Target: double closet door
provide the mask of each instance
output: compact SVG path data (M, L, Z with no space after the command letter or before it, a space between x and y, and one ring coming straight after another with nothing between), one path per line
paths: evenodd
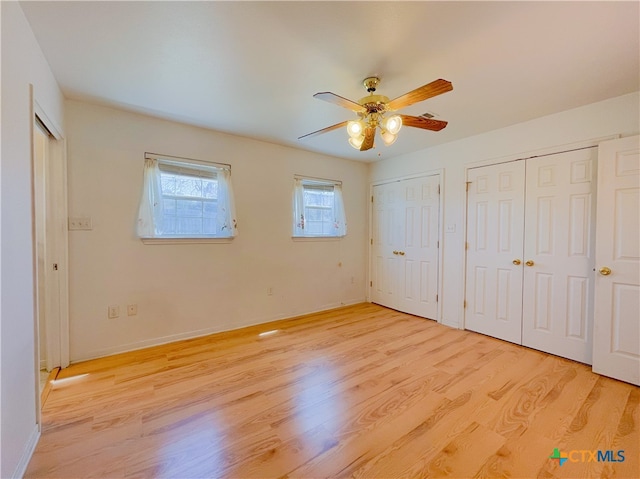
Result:
M440 174L422 177L373 186L372 231L372 253L370 298L372 302L415 315L437 320L438 267L440 192Z
M592 350L595 232L595 181L597 165L597 147L470 169L468 177L466 297L465 328L474 331L586 363L592 364Z

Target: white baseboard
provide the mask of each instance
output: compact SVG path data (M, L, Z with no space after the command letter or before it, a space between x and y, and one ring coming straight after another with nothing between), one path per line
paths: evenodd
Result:
M294 312L291 314L277 314L267 317L257 318L250 320L245 324L226 327L221 325L212 328L208 328L155 338L93 351L82 356L71 359L71 363L74 363L137 350L160 345L209 335L222 332L231 331L274 321L296 317L365 302L365 298L360 298L340 302L327 304L317 309L300 312Z
M38 424L36 424L25 445L23 453L11 477L18 479L23 478L26 472L29 463L34 452L40 437L40 428Z

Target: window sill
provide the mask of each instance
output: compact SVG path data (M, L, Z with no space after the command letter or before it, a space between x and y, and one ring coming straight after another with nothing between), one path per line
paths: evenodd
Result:
M342 240L345 236L292 236L293 241L307 242L322 241L337 241Z
M143 244L147 245L170 244L202 244L225 243L231 243L235 238L231 237L163 237L161 238L140 238Z

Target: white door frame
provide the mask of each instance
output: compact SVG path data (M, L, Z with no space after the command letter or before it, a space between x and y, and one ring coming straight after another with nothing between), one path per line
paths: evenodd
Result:
M621 135L608 135L608 136L567 144L548 147L527 152L512 154L506 156L470 162L464 166L464 174L465 182L468 187L469 175L469 170L479 167L538 157L557 154L569 151L597 146L600 142L618 138ZM467 240L467 215L468 195L467 188L464 188L464 203L462 223L464 240L461 247L462 258L464 258L463 265L462 277L466 278L467 270L467 252L466 248ZM466 287L466 279L462 284L461 292L459 317L461 318L459 329L466 329L466 313L465 309Z
M371 289L373 261L373 250L372 246L373 232L373 220L374 210L372 206L373 200L373 187L408 180L439 175L440 179L439 183L440 187L439 204L438 239L439 244L438 253L438 270L437 293L438 297L436 322L442 323L442 289L443 267L443 232L444 192L444 169L436 169L420 173L374 181L370 183L369 190L369 196L372 200L368 202L369 215L368 265L367 286L366 298L367 302L371 302Z
M49 143L46 181L47 203L53 206L47 221L51 227L46 233L51 252L48 257L51 261L45 267L53 270L54 262L57 266L57 289L46 287L46 291L57 291L57 297L44 299L48 308L55 304L56 312L45 311L46 330L53 333L47 335L47 355L46 362L48 367L67 367L69 363L69 306L68 283L67 174L67 159L66 142L62 135L61 130L37 101L32 84L30 86L30 123L31 161L33 166L35 161L33 141L36 116L51 134ZM38 413L38 421L40 425L40 414L39 373L40 366L39 331L37 311L38 296L36 269L36 251L34 243L33 247L34 261L34 316L35 372ZM52 274L44 274L48 286L52 281Z

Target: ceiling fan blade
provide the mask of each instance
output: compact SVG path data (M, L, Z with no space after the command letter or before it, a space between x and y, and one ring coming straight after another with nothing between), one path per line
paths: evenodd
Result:
M363 113L367 111L365 107L353 101L340 96L330 92L320 92L313 95L314 97L327 102L332 103L358 113Z
M376 128L374 127L369 127L365 128L365 136L363 141L360 147L360 151L365 151L371 149L374 145L374 140Z
M344 122L339 123L307 134L297 138L299 140L307 138L308 138L337 129L342 127L346 127L346 126L348 122L344 120Z
M422 86L403 95L392 100L386 105L387 110L394 111L409 106L413 104L436 96L452 90L453 88L451 82L442 79L438 79L428 84Z
M430 119L420 117L404 115L399 115L402 119L403 126L406 126L424 129L434 131L439 131L447 126L448 122L440 120Z

